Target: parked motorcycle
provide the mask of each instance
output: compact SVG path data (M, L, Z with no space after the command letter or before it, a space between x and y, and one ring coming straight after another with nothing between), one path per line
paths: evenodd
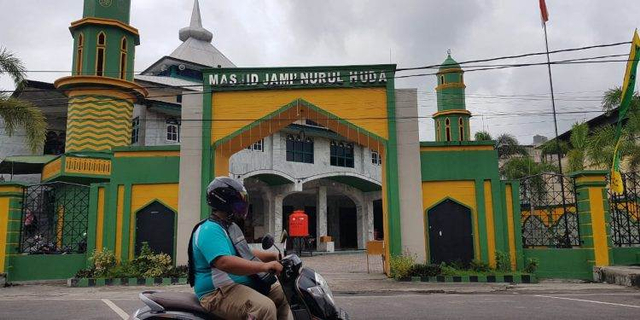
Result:
M303 266L301 259L296 254L287 255L285 250L286 257L279 259L284 268L278 278L283 289L295 320L346 320L350 317L345 311L336 306L332 293L325 279L313 270ZM133 320L154 319L179 319L192 320L219 319L209 314L200 304L196 296L192 293L184 293L153 291L143 291L139 296L145 306L137 310L133 316ZM265 235L262 240L262 249L267 250L274 247L274 238L270 235ZM286 230L283 236L283 247L286 248L286 241L287 237ZM282 256L281 250L276 247L281 258Z

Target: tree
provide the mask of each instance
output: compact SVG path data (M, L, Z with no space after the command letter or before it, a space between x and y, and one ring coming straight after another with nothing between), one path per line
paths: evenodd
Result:
M496 150L498 151L498 155L500 159L506 159L511 157L517 155L527 156L528 154L527 150L522 146L521 146L514 135L508 134L502 134L496 138Z
M603 110L607 112L611 112L618 108L621 102L622 96L622 91L621 87L616 87L606 91L603 96L601 103ZM629 110L633 112L637 112L640 105L640 95L636 92L635 92L630 105Z
M489 132L485 131L479 131L475 133L475 141L491 141L492 139L492 138Z
M567 156L568 156L569 168L568 167L569 172L582 171L585 167L585 160L587 151L588 139L589 128L587 123L583 122L581 123L575 123L572 127L570 138L571 145L572 149L568 151Z
M18 127L23 127L26 133L27 143L31 150L34 152L44 144L47 126L45 118L41 111L36 106L29 102L14 98L0 92L0 118L4 119L5 133L10 136L13 135ZM0 76L6 74L11 77L15 84L17 89L21 89L25 83L25 68L21 61L12 53L5 48L0 48Z
M543 162L539 163L534 161L532 157L528 156L522 157L515 157L510 159L505 163L501 169L501 174L508 179L519 179L530 176L538 175L542 173L557 172L559 171L557 167L551 164Z

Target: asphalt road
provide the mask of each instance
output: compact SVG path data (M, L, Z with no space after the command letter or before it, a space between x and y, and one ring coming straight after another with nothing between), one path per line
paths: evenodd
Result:
M497 293L493 294L402 294L371 296L357 295L336 295L336 302L349 313L352 319L498 319L640 319L640 291L623 293L541 294ZM0 290L0 319L126 319L126 314L131 314L142 304L134 299L96 299L89 296L64 296L39 299L28 298L23 301L19 299L3 299Z

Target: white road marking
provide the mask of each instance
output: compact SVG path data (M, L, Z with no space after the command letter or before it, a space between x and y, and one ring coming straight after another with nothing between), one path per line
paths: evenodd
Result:
M124 320L125 320L129 319L129 315L126 312L116 305L111 301L107 299L101 299L101 301L102 301L108 306L117 314Z
M554 299L566 300L580 302L584 302L591 303L608 305L624 307L636 308L640 309L640 306L636 305L621 304L617 303L604 302L600 301L590 300L571 298L561 297L542 295L534 295L537 297L549 298Z

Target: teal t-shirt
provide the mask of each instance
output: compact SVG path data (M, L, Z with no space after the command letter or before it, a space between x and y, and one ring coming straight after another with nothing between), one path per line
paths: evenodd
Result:
M252 286L252 281L250 277L246 276L241 276L227 273L211 266L210 263L220 256L236 256L236 251L226 231L218 223L211 221L206 221L197 228L193 236L193 255L195 271L195 283L194 287L195 293L199 299L218 288L235 283Z

